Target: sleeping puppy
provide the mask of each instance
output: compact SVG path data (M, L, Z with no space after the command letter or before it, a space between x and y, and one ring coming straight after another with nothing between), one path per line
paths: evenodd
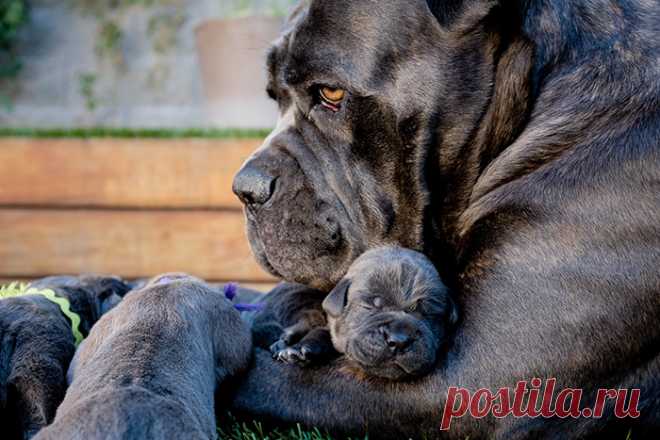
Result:
M14 439L29 439L40 429L52 421L57 407L63 399L66 388L66 372L75 350L73 322L65 315L60 306L41 294L28 294L0 299L0 424L3 430L3 438ZM31 290L42 291L49 289L59 297L67 299L72 312L80 317L79 334L86 335L100 317L118 303L131 288L118 278L89 276L79 277L60 276L41 279L30 284Z
M122 303L99 321L76 353L69 372L70 386L52 424L40 432L35 438L40 440L81 439L208 439L216 437L214 406L214 392L219 384L247 367L251 357L252 347L249 329L222 291L191 277L177 274L157 277L140 289L131 293Z
M351 265L347 274L323 301L322 306L327 318L327 328L318 327L318 314L303 307L292 320L292 325L284 330L284 337L271 346L276 358L286 362L305 364L331 356L328 351L332 348L343 355L351 371L367 377L378 377L393 380L403 380L425 375L434 365L448 328L457 321L457 312L448 292L433 264L421 253L397 247L383 247L366 252ZM299 343L291 345L291 336L301 328L306 332Z

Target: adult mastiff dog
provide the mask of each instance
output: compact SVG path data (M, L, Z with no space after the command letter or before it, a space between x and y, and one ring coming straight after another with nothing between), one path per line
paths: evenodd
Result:
M439 425L449 386L485 388L514 387L518 379L557 378L557 388L574 387L584 389L583 406L589 406L597 388L641 388L640 418L617 420L609 403L602 418L455 418L446 438L585 438L607 429L624 437L631 426L637 439L660 428L660 3L655 0L532 0L522 1L450 0L444 1L310 0L299 6L268 57L269 91L282 111L279 126L236 176L235 191L246 205L249 238L258 260L274 274L327 292L342 276L352 261L365 250L388 242L423 251L433 259L457 297L462 314L450 351L427 379L403 384L376 383L345 376L337 366L307 370L274 362L268 352L257 350L254 367L239 389L233 406L253 415L285 421L298 421L335 431L357 433L368 429L374 438L441 437Z

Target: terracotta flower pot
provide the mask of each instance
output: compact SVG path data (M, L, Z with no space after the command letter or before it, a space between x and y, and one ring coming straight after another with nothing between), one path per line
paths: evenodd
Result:
M263 16L250 16L241 18L209 20L202 23L195 29L198 56L200 63L209 119L216 125L226 127L259 128L270 128L274 126L277 116L277 106L268 98L265 91L266 83L265 54L270 45L277 37L282 25L282 19Z

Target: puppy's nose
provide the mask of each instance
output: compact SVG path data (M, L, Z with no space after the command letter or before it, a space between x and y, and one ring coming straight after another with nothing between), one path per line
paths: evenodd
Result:
M392 351L402 351L412 344L413 340L412 336L406 329L386 326L382 328L383 335L388 346Z
M268 201L272 196L275 184L276 178L269 175L264 171L248 163L243 167L235 177L233 183L233 191L245 205L262 205Z

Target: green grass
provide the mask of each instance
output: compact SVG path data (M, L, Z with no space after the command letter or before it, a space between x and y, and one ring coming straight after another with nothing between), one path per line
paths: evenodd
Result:
M262 138L268 135L270 129L144 129L135 129L113 128L97 127L93 128L76 128L72 129L64 128L43 129L29 128L0 128L0 137L51 138L146 138L169 139L194 138L227 139L239 139Z
M267 429L259 422L255 421L247 423L239 421L230 414L228 414L225 420L222 420L218 429L219 440L341 440L335 439L326 433L321 432L317 429L309 430L304 430L299 424L295 428L283 429ZM363 439L352 439L355 440L368 440L368 436Z

